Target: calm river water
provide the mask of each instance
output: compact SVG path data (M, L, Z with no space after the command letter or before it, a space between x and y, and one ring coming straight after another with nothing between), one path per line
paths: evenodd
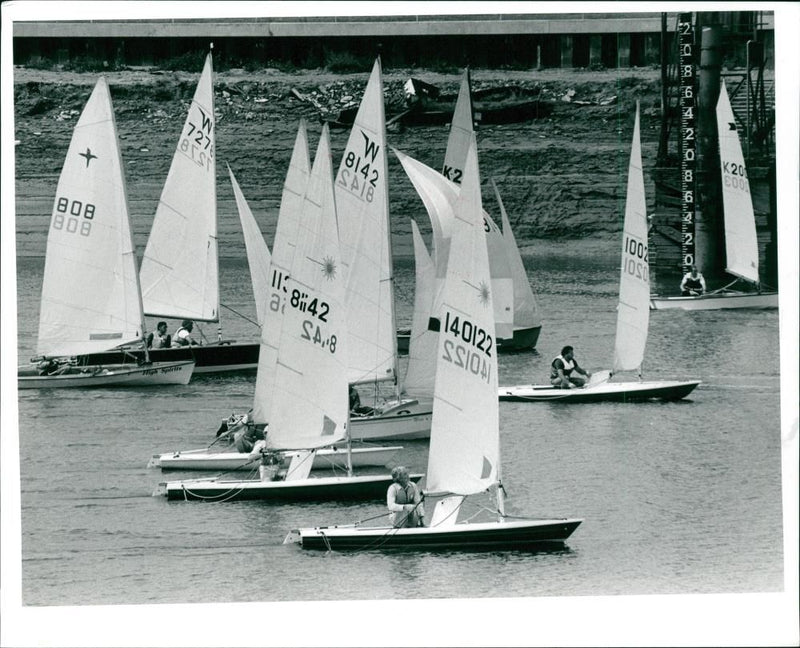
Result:
M355 521L381 514L383 503L272 505L256 502L215 504L172 502L151 495L163 475L146 465L152 453L204 445L222 417L250 408L254 376L196 379L188 385L149 389L25 391L19 395L23 605L35 606L256 601L321 601L779 592L783 590L778 311L729 312L653 312L644 371L645 378L698 378L704 382L685 402L620 404L500 403L504 479L510 514L584 518L563 552L544 554L512 553L324 554L281 544L292 527ZM537 244L526 262L545 319L537 353L501 356L500 384L545 380L549 361L568 342L583 366L593 369L607 367L612 358L618 273L618 245L614 243ZM31 356L35 347L43 259L18 259L18 345L21 361ZM255 318L246 261L223 259L221 301L242 314ZM408 324L413 296L413 261L397 259L398 320ZM243 341L256 339L256 327L223 309L225 335ZM408 443L402 461L420 472L425 469L427 443Z

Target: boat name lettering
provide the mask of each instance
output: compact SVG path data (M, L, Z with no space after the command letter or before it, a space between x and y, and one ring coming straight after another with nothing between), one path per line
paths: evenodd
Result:
M450 180L454 183L460 185L463 173L462 169L455 168L445 164L442 171L442 175L446 178Z
M323 337L319 326L310 320L304 320L302 323L302 329L303 329L301 337L321 346L323 348L327 348L333 355L336 351L337 341L337 337L334 333L327 337Z
M451 333L465 342L475 347L487 355L487 357L491 357L492 353L493 340L492 335L487 333L484 329L474 324L467 319L456 315L451 316L450 311L446 311L444 331Z
M471 349L459 343L456 343L449 339L444 339L442 360L443 359L479 377L489 384L491 376L491 364L487 361L485 357L476 353Z
M163 374L181 371L182 367L178 365L174 365L176 366L165 367L160 369L160 372Z
M142 375L144 376L148 376L155 375L158 373L158 369L143 369L142 371Z
M92 223L95 213L95 205L90 203L84 203L78 200L71 200L65 197L58 197L56 201L56 205L52 223L52 228L56 230L66 229L67 232L72 233L78 232L83 236L89 236L91 232ZM82 217L83 220L78 220Z

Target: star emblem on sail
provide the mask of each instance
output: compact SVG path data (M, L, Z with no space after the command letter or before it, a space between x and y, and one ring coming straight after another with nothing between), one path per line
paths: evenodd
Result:
M481 281L481 282L478 288L479 294L479 298L481 303L485 308L490 302L490 292L489 285L485 281Z
M322 266L322 272L326 279L331 280L335 279L337 271L336 265L334 259L330 257L326 257L323 261Z

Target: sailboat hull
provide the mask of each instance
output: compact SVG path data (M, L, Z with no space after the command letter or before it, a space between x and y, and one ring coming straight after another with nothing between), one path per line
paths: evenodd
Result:
M180 360L195 360L194 375L205 374L257 371L260 344L256 343L226 343L222 342L190 347L177 347L165 349L153 349L149 350L150 358L155 362L162 362ZM145 353L137 348L127 350L116 350L90 354L78 357L81 364L102 364L130 362L131 358L142 359Z
M248 500L287 501L356 501L385 499L387 490L392 481L391 475L378 475L331 477L316 477L287 481L233 480L223 480L217 479L176 481L159 484L159 488L155 494L165 495L169 501L198 501L221 502ZM418 474L410 476L413 481L418 481L423 476Z
M521 385L498 388L499 401L584 403L601 402L639 402L653 399L662 400L679 400L686 397L699 385L701 381L642 381L638 382L605 382L592 386L570 389L555 388L550 385Z
M497 347L499 352L504 352L527 351L535 348L541 330L541 326L534 327L515 329L512 338L497 338ZM398 353L404 354L408 354L410 341L410 329L399 329L397 332L397 347Z
M406 528L344 526L302 528L291 531L283 544L298 543L303 549L342 550L466 550L470 551L491 550L513 550L542 551L563 549L565 541L583 521L576 519L551 519L547 520L520 520L479 523L465 523L433 528L428 527Z
M350 422L350 433L352 441L391 441L425 439L430 437L432 414L431 407L424 408L428 411L414 411L413 407L389 411L377 416L351 417Z
M83 365L71 367L69 371L62 374L41 376L35 368L19 368L18 373L18 389L49 388L64 388L111 387L130 386L134 387L171 384L187 384L191 377L195 362L189 360L169 363L164 362L141 366L129 364L87 366Z
M147 467L159 467L163 470L218 470L222 471L241 470L255 470L258 466L258 459L253 459L248 453L230 452L209 452L208 448L183 451L153 455ZM364 448L352 448L350 454L353 467L387 466L402 448L401 446L375 446ZM312 468L314 470L333 468L346 469L347 451L343 448L325 448L316 452Z
M663 297L652 296L650 300L650 310L656 310L674 309L691 310L750 309L767 309L778 308L778 292L749 293L731 292L706 294L698 296L685 296Z

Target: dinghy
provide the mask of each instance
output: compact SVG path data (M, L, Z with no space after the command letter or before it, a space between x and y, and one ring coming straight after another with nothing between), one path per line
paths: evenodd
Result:
M298 528L289 532L284 543L299 543L302 548L336 550L394 549L428 550L523 549L561 549L567 539L581 523L581 519L523 519L506 515L500 471L499 415L497 397L497 362L490 272L486 241L481 216L481 200L476 148L473 142L465 167L464 180L453 225L447 270L430 325L439 329L433 415L424 505L431 517L430 526L408 527L350 525ZM489 492L495 495L496 520L465 520L469 500Z
M495 321L498 349L502 351L532 350L537 343L541 327L541 320L535 298L499 192L494 185L495 194L501 211L502 221L502 231L488 214L484 212L495 306ZM467 153L474 130L474 114L471 98L469 71L466 69L460 88L451 126L441 175L456 185L460 185ZM433 237L434 257L446 256L448 230L448 222L433 224ZM398 336L398 343L407 352L409 331L401 331ZM417 176L410 176L413 183Z
M724 229L726 256L726 272L736 277L735 281L720 289L696 296L651 297L650 305L653 310L675 309L698 310L740 309L744 308L763 309L778 307L778 292L762 289L759 278L759 264L758 243L752 199L744 159L733 113L725 84L723 79L716 108L717 125L719 141L721 180L724 216ZM734 290L730 287L739 282L752 285L749 291Z
M652 399L675 400L684 398L698 385L700 381L641 381L641 370L649 328L649 301L650 288L648 268L648 246L645 193L641 157L638 104L637 106L629 167L624 225L613 371L597 372L586 386L564 389L548 385L523 385L500 387L498 392L500 400L523 401L556 401L573 403L605 401L640 401ZM640 382L610 382L609 378L618 372L638 370Z
M100 77L76 125L58 183L48 236L42 290L36 363L18 368L19 389L62 387L136 386L163 384L187 384L195 364L192 360L151 363L143 352L141 362L89 363L80 359L80 355L106 349L115 344L143 342L145 329L135 250L132 238L123 168L110 94L105 77Z
M346 279L341 258L333 183L328 127L324 126L300 213L281 214L270 266L270 286L276 291L265 309L252 418L256 429L263 429L269 423L258 479L232 480L219 478L165 482L160 491L170 499L225 501L240 499L367 499L383 497L392 477L386 474L354 476L349 458L347 474L313 478L310 474L317 449L343 445L348 448L348 340L345 301ZM284 191L297 192L292 183L297 177L290 169ZM279 234L284 228L297 231L285 237ZM287 467L282 464L286 454L292 456Z
M212 55L209 51L187 115L158 205L142 262L140 276L145 314L153 317L214 323L220 323L219 279L217 236L216 155ZM223 339L220 327L216 338L188 348L177 347L150 351L154 358L184 357L188 353L196 360L195 374L256 370L259 347L257 343L240 343ZM117 352L121 355L130 350Z

